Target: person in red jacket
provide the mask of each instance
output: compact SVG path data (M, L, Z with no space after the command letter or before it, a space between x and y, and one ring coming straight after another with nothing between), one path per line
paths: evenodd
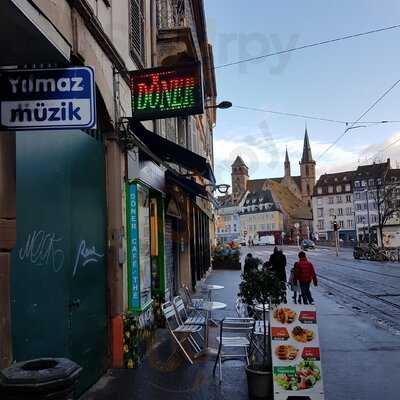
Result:
M316 287L317 285L317 279L315 271L312 263L307 260L306 255L302 250L298 255L299 261L295 263L294 267L295 283L299 282L300 289L304 304L315 304L311 294L310 287L312 281Z

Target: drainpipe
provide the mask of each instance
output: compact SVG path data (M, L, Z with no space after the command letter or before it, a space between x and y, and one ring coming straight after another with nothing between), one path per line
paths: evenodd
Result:
M10 286L11 268L11 251L15 245L16 239L16 150L15 133L11 132L0 132L0 339L0 369L8 367L12 361L11 309L11 290Z

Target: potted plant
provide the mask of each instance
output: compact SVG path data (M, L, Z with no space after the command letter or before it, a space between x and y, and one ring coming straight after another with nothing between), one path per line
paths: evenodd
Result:
M263 347L262 360L252 360L246 369L250 399L265 399L272 398L273 394L272 383L272 365L271 358L270 343L267 337L269 332L266 321L266 304L274 305L279 304L284 297L285 291L281 281L277 277L273 271L264 268L260 269L258 265L256 268L249 268L243 273L241 282L239 288L239 295L242 299L244 303L251 307L255 304L258 303L263 305L263 320L264 324Z
M216 246L213 250L213 259L212 263L213 269L234 269L239 270L241 269L240 258L240 249L238 245L234 242L230 242L223 245Z

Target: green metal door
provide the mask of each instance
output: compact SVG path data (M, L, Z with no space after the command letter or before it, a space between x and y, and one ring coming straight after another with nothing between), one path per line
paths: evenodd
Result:
M107 352L106 273L106 217L104 149L102 143L80 131L62 132L26 132L17 134L17 244L13 253L12 276L12 316L14 359L19 360L45 356L65 356L81 364L84 368L80 383L81 390L94 383L104 369Z

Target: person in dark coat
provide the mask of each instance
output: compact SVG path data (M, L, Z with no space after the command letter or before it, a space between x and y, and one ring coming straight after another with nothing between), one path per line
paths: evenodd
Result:
M281 282L282 286L284 290L283 301L285 303L287 302L286 297L286 284L287 280L286 271L286 266L287 262L286 257L281 250L280 250L276 247L275 247L273 252L270 257L269 262L271 266L271 270L274 271L275 274Z
M253 257L251 253L248 253L246 256L244 263L244 273L245 273L250 270L257 269L259 264L259 259Z
M280 250L276 247L275 247L273 252L270 257L269 262L271 266L271 268L275 273L280 280L285 283L287 282L286 270L286 266L287 262L286 257L281 250Z

